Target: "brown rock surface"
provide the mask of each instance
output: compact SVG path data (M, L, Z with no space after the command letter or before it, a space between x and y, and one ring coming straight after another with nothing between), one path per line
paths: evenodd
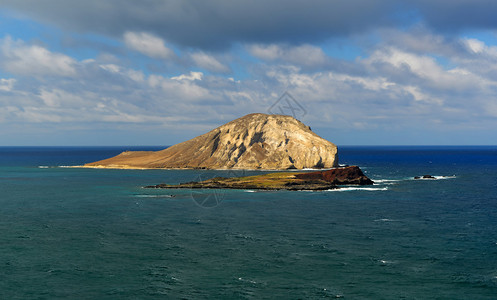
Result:
M328 168L338 166L337 147L332 143L320 137L310 130L308 126L290 116L261 114L257 112L232 121L196 138L180 143L160 151L155 151L124 152L114 157L100 161L86 164L85 167L104 168L194 168L217 169L280 169Z
M357 166L350 166L348 167L331 169L331 170L313 172L309 173L301 173L294 176L299 179L320 179L333 184L339 185L350 184L365 185L369 185L373 184L373 181L363 174L362 170Z

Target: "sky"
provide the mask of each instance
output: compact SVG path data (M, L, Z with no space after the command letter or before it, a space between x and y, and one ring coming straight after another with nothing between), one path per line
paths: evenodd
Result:
M280 113L292 115L311 127L314 132L339 146L352 145L497 145L497 0L306 0L254 0L248 1L204 0L0 0L0 146L170 145L187 140L249 113Z

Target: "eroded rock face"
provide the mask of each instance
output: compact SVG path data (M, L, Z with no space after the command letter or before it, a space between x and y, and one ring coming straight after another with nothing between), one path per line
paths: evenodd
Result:
M313 172L309 173L305 173L297 174L295 177L299 179L320 179L333 184L338 185L347 185L351 184L356 185L372 185L374 182L363 174L362 170L357 166L348 166L350 167L332 169L330 170Z
M218 169L279 169L328 168L338 166L337 147L332 143L320 137L311 131L309 127L292 117L280 115L250 114L221 126L205 134L163 150L155 152L124 152L116 157L84 165L88 167L130 168L195 168Z

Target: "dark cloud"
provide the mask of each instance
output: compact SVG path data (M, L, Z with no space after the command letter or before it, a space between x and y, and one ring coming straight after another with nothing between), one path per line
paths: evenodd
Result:
M497 18L495 17L497 12L497 2L493 0L412 0L412 7L415 7L426 24L433 29L440 31L451 32L467 29L493 29L497 28Z
M335 36L341 36L370 29L394 21L389 16L397 6L395 0L356 0L340 1L318 0L303 1L297 0L274 0L232 1L214 0L210 1L196 0L174 0L170 1L156 0L137 1L133 0L90 0L82 1L48 0L43 1L31 0L0 0L1 6L62 28L84 32L91 32L120 37L127 31L145 31L153 33L179 45L191 47L208 48L222 48L237 42L254 42L263 43L270 42L301 43L317 41Z
M18 13L27 15L43 22L48 22L64 29L108 35L120 38L127 31L144 31L153 33L177 45L207 49L222 49L237 42L248 43L287 43L291 44L312 43L334 37L360 33L383 26L411 25L415 22L420 21L433 30L444 32L468 29L497 28L497 2L492 0L409 0L401 2L393 0L349 0L345 1L317 0L302 1L298 0L263 0L241 1L213 0L209 1L197 0L87 0L83 1L71 0L0 0L0 6Z

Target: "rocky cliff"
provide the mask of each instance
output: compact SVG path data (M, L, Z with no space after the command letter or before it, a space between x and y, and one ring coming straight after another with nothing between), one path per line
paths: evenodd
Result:
M371 185L375 183L366 176L358 166L348 166L350 167L336 168L330 170L296 174L295 177L296 179L307 180L322 180L329 183L336 185Z
M161 151L153 152L144 151L132 152L124 152L115 157L85 165L85 167L120 168L195 168L218 169L292 169L315 168L328 168L338 166L337 146L313 133L310 128L291 116L262 114L258 113L244 116L219 127L207 133L187 141L175 145Z

